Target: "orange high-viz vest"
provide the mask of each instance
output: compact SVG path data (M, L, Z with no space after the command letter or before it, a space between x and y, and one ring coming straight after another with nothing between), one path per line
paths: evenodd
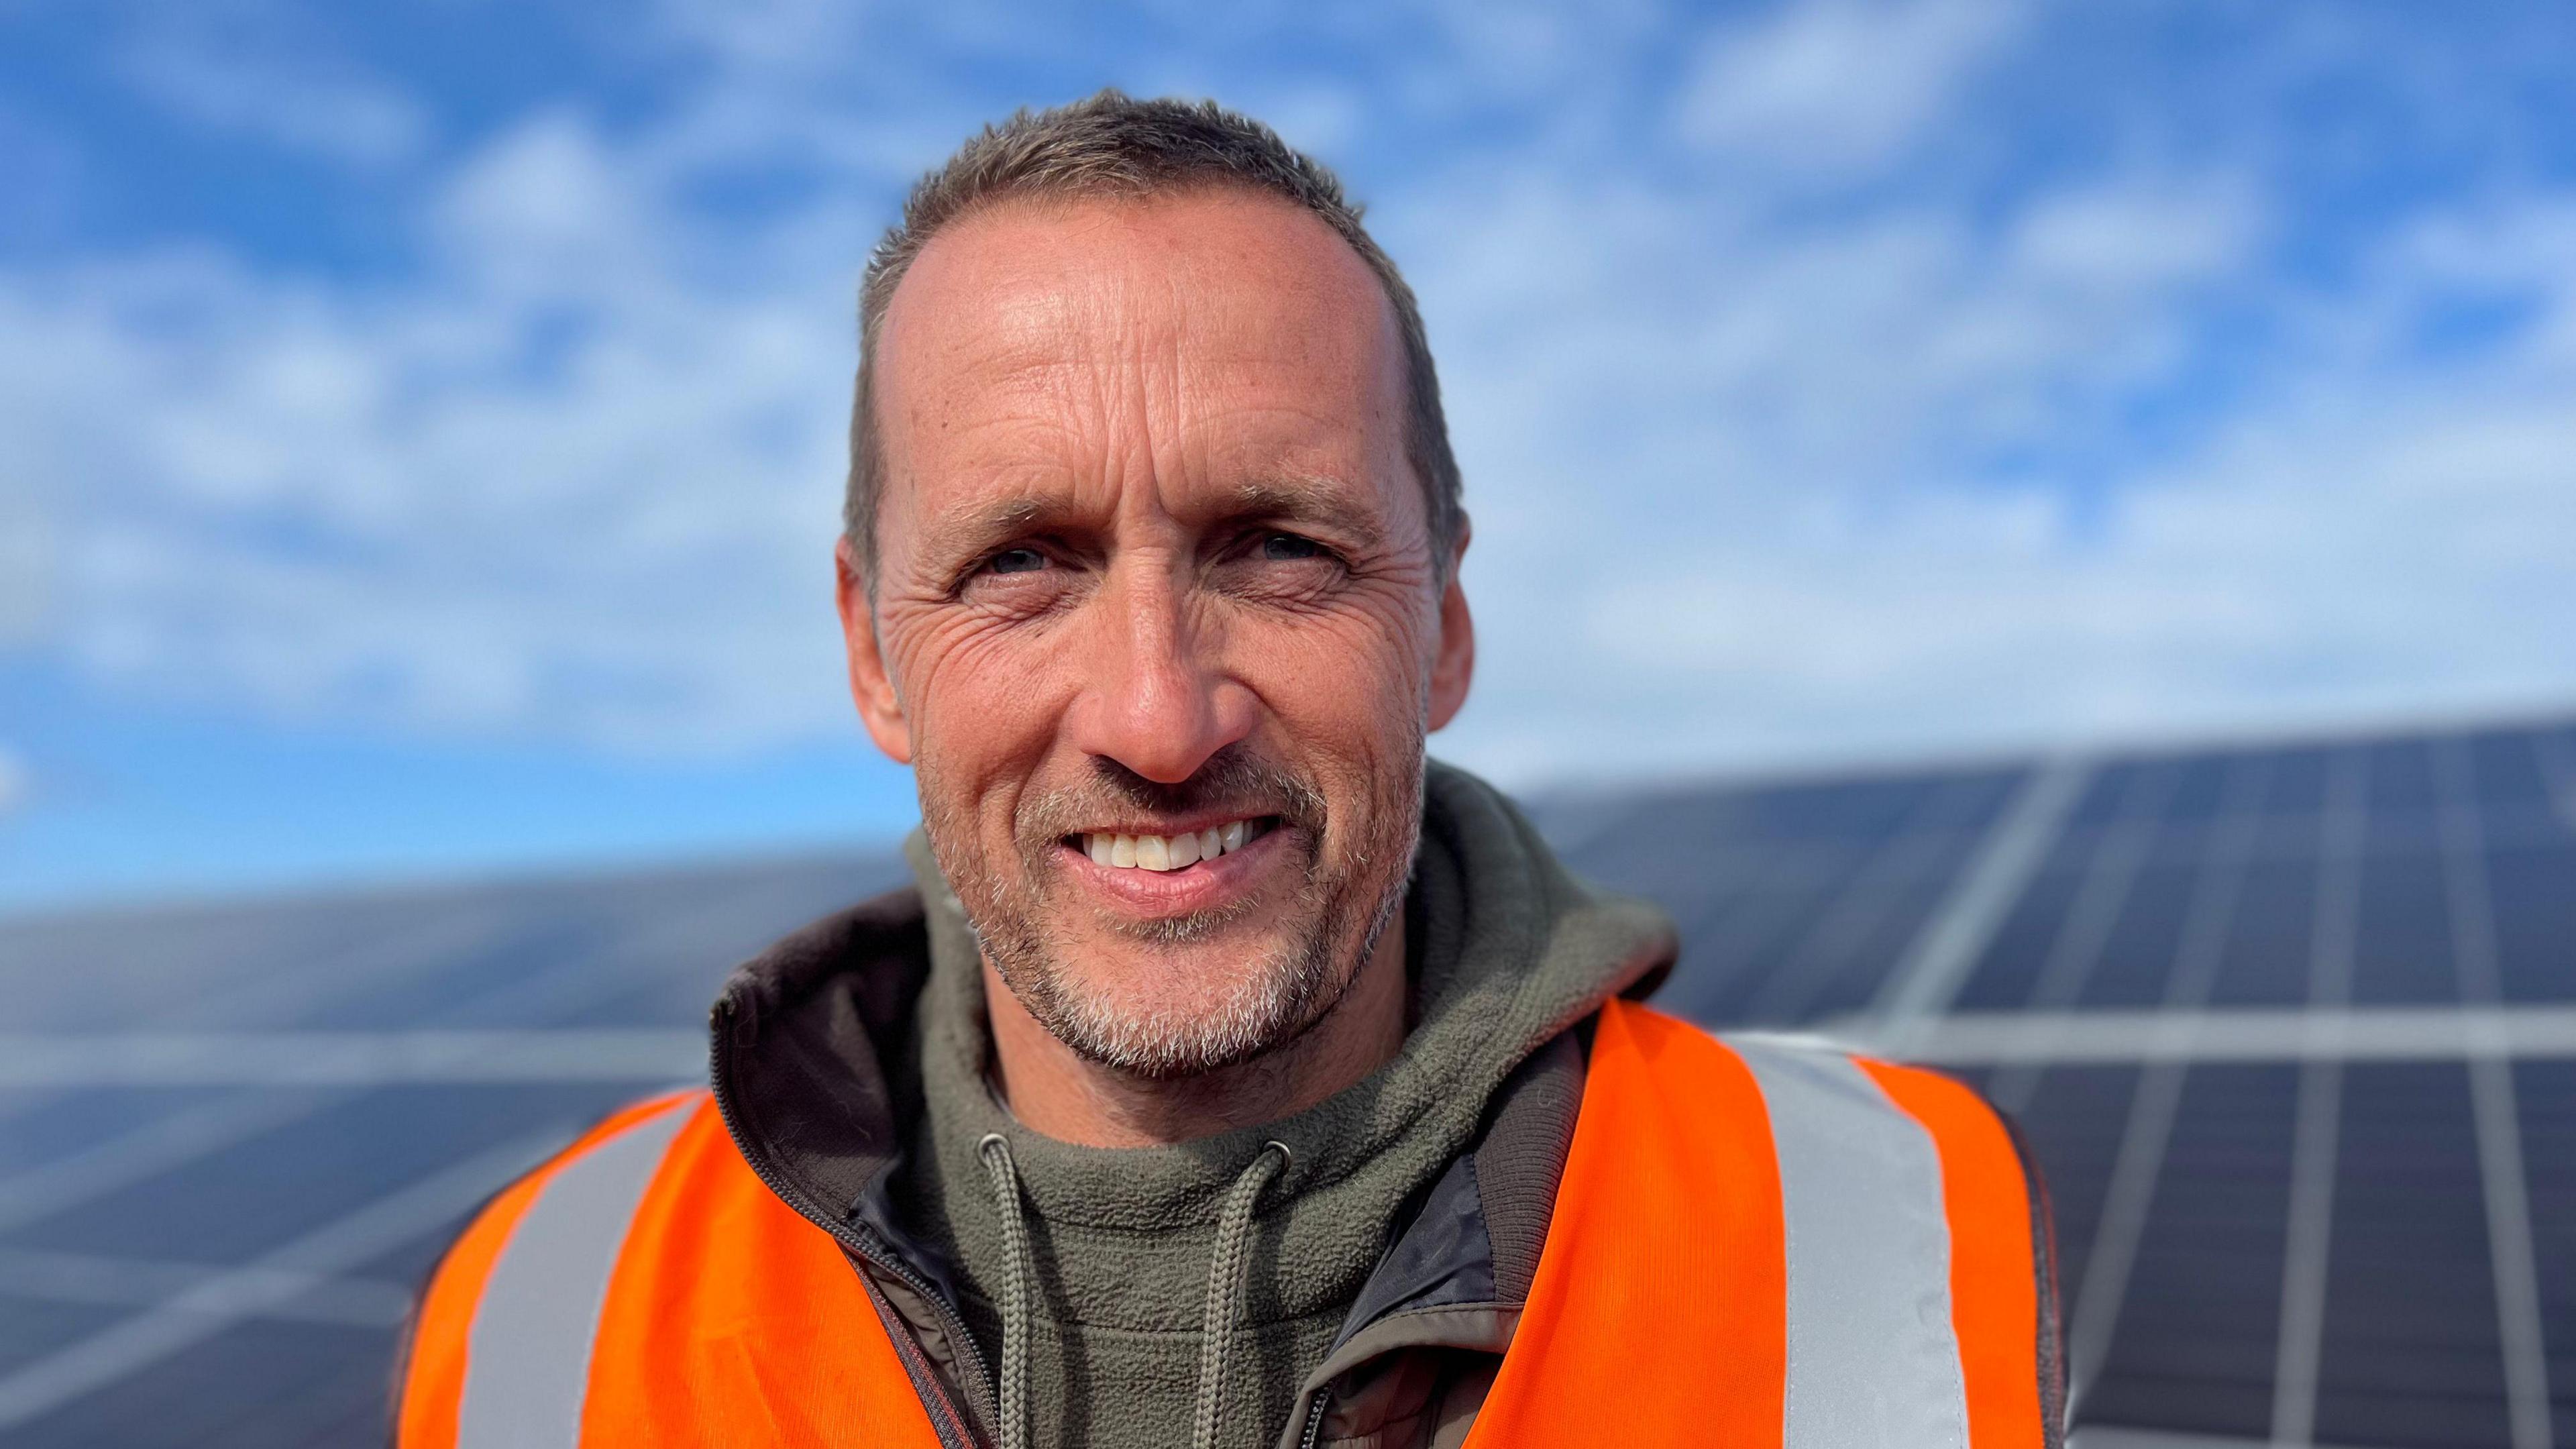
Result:
M1779 1444L1792 1449L2041 1449L2043 1376L2054 1367L2030 1186L2004 1124L1969 1090L1940 1076L1775 1041L1721 1039L1644 1007L1615 1001L1600 1012L1580 1112L1539 1266L1515 1334L1470 1433L1469 1449L1616 1443L1624 1449ZM941 1446L891 1317L832 1236L777 1198L744 1163L706 1093L690 1091L628 1108L494 1200L447 1254L422 1303L399 1409L400 1449L488 1449L492 1446Z

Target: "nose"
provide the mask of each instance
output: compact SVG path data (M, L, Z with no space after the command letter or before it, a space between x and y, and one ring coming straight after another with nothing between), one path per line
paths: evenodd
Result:
M1068 722L1072 745L1158 783L1178 784L1192 777L1213 755L1252 733L1256 715L1252 693L1224 671L1212 632L1191 616L1186 585L1146 559L1129 559L1130 567L1115 568L1088 606L1098 614L1072 645L1089 656L1074 662L1086 678Z

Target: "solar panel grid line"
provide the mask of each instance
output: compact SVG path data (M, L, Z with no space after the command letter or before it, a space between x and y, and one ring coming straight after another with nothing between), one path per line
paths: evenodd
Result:
M2088 756L2065 754L2043 761L2029 773L1964 868L1948 897L1936 908L1887 979L1873 1007L1878 1014L1905 1029L1947 1011L2012 904L2026 888L2081 799L2097 765Z
M2551 1442L2551 1408L2527 1184L2521 1148L2521 1125L2511 1064L2500 1055L2489 1051L2471 1059L2469 1070L2482 1193L2486 1214L2513 1449L2547 1449ZM2492 898L2485 875L2483 834L2467 749L2455 736L2434 743L2441 837L2457 973L2464 1002L2491 1007L2503 998L2496 956Z
M102 1256L96 1254L0 1249L0 1298L131 1307L153 1306L176 1299L227 1273L272 1279L256 1283L262 1316L359 1327L390 1328L401 1324L411 1304L410 1287L382 1279L287 1270L228 1269L201 1264Z
M288 1295L298 1275L341 1273L451 1223L492 1192L572 1139L579 1124L566 1123L522 1136L438 1169L413 1183L264 1254L236 1271L222 1273L88 1337L75 1341L0 1378L0 1429L19 1427L82 1397L110 1387L263 1311Z
M2026 1009L2061 1010L2077 1001L2154 842L2162 812L2179 778L2173 770L2146 770L2133 773L2124 781L2111 824L2095 837L2081 886L2051 943L2038 978L2026 1000ZM2040 1063L2012 1063L1988 1088L1990 1098L2009 1113L2025 1111L2041 1080ZM1915 1051L1925 1050L1927 1033L1916 1033ZM2026 1032L2037 1039L2046 1025L2034 1022Z
M2272 1437L2282 1444L2309 1444L2314 1434L2343 1089L2342 1064L2330 1057L2310 1058L2302 1068L2292 1148L2291 1189L2274 1382ZM2368 761L2356 748L2336 751L2329 764L2326 807L2318 814L2320 874L2311 939L2309 1000L2312 1006L2340 1007L2349 1005L2359 907L2359 881L2365 822L2362 814Z
M2158 1184L2189 1067L2188 1061L2164 1060L2150 1065L2141 1081L2124 1128L2110 1187L2068 1329L2069 1400L2078 1414L2107 1361ZM2161 1034L2187 1040L2192 1012L2206 1004L2259 822L2251 806L2260 799L2269 775L2259 760L2232 763L2225 786L2229 799L2243 808L2229 812L2199 864L2159 1014Z

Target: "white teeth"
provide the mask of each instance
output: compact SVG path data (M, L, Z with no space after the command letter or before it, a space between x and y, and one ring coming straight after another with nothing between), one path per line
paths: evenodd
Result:
M1250 822L1238 820L1219 827L1169 836L1092 833L1079 837L1083 851L1096 863L1114 868L1132 868L1159 871L1178 870L1241 848L1248 839L1257 838Z

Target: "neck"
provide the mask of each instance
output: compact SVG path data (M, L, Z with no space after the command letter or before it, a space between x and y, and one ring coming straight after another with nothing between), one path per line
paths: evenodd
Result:
M1398 912L1335 1005L1294 1040L1242 1063L1191 1076L1163 1079L1143 1077L1102 1065L1074 1052L1028 1013L987 961L981 971L994 1051L994 1074L1004 1100L1021 1124L1050 1138L1091 1147L1141 1147L1189 1141L1294 1116L1354 1084L1395 1056L1404 1040L1407 990L1403 917Z

